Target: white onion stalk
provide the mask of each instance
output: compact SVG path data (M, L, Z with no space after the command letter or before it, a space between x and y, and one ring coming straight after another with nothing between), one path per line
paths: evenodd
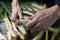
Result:
M23 11L23 13L31 15L34 15L32 13L27 11Z
M12 22L13 30L19 35L21 39L24 39L24 37L17 29L15 23Z
M5 17L4 20L6 25L7 31L7 36L8 40L11 40L13 38L11 37L16 37L16 34L18 34L13 31L11 23L8 18L6 14L5 13Z
M25 23L29 20L28 17L24 17L24 19L20 20L18 20L15 22L17 27L19 30L19 32L15 27L15 29L19 34L21 39L22 38L24 40L26 40L27 35L28 36L26 31L24 27L24 25L22 25L23 24L27 24ZM21 24L20 23L21 23L23 23Z
M7 30L7 38L10 40L11 40L11 33L10 33L8 24L5 18L4 19Z
M43 5L39 5L35 3L32 3L32 7L33 6L39 9L43 9L46 8L46 4Z
M7 40L7 39L1 32L0 35L0 40Z

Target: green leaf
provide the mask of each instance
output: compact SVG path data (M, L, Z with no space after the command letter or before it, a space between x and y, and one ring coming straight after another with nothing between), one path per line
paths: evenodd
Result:
M46 30L46 35L45 40L48 40L48 30Z
M43 31L39 32L39 34L32 40L41 40L42 36L44 32L45 31Z

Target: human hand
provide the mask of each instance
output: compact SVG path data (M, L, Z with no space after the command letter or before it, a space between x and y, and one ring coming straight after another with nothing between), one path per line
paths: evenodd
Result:
M26 25L26 27L28 27L36 31L45 30L47 30L50 26L51 28L51 24L52 26L56 20L60 18L58 17L56 12L57 11L53 12L55 10L46 9L42 9L44 10L38 11L34 14L36 15L34 15L29 19L31 19Z
M17 3L13 2L12 5L12 21L15 21L23 18L21 9L19 5L19 3Z

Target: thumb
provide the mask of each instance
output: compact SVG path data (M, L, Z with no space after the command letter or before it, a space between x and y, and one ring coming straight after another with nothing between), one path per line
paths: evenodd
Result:
M19 19L22 19L23 17L21 9L19 5L20 4L17 5L18 13Z
M19 15L19 19L23 19L24 18L21 11L19 11L18 14Z

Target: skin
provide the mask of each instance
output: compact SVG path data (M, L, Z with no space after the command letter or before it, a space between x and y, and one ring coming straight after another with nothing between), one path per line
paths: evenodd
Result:
M23 18L21 8L20 8L18 0L13 0L12 3L12 21L15 21ZM18 17L19 17L19 18L18 19Z
M30 21L26 24L26 26L31 28L36 31L47 30L50 26L51 28L51 24L52 26L55 22L55 21L59 19L59 16L58 15L60 12L58 12L59 10L58 6L56 5L50 8L44 9L36 12L35 15L32 16Z
M60 7L57 5L55 5L52 7L41 10L37 11L33 16L31 16L29 21L26 25L26 27L28 27L36 31L47 30L50 26L51 28L51 24L52 26L55 22L57 20L60 18ZM12 3L12 20L14 21L18 20L22 18L23 18L21 8L19 6L18 0L13 0ZM18 16L19 18L19 19L17 18Z

